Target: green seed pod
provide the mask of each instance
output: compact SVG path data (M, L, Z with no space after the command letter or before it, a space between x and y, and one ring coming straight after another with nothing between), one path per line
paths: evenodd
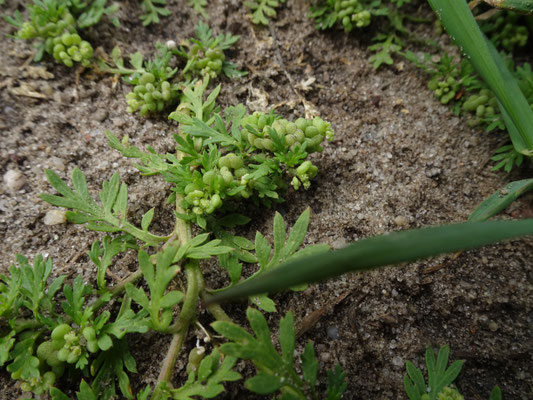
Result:
M294 135L287 135L285 139L286 140L286 144L289 146L293 145L294 143L298 142L298 140L297 136L293 134Z
M308 171L312 164L310 161L304 161L297 169L296 171L298 176L304 176L307 171Z
M485 112L485 106L483 105L479 105L476 109L476 116L480 117L484 117L483 116Z
M295 123L299 130L305 131L305 130L309 125L309 121L303 118L298 118L295 122Z
M298 127L296 124L297 123L290 122L285 125L285 129L288 135L289 134L293 134L297 131Z
M489 116L487 117L493 116L495 115L495 111L493 107L489 106L488 105L485 109L485 116Z
M81 349L79 346L75 346L69 353L67 357L66 361L68 364L72 364L76 363L79 359L81 354Z
M244 163L242 159L235 154L234 153L230 153L226 156L229 158L229 163L231 168L235 170L240 168L243 167Z
M51 371L47 371L49 372L44 373L42 377L42 381L44 386L48 388L52 386L55 383L56 377L55 373Z
M71 329L70 325L66 324L59 324L51 333L51 337L53 341L63 340L65 335L69 333Z
M298 142L302 143L305 138L305 135L303 131L299 130L297 130L294 134Z
M98 344L96 340L92 341L88 341L86 346L88 351L92 353L95 353L99 351L100 350Z
M240 178L247 174L248 172L249 171L245 168L239 168L234 171L234 174L236 178Z
M441 102L443 104L447 104L454 98L456 94L455 91L451 91L449 92L443 96L442 95Z
M263 139L262 142L263 147L268 150L270 151L274 151L275 147L273 141L270 139Z
M57 356L58 360L62 361L62 362L66 361L69 356L70 352L68 348L63 347L58 351Z
M167 89L163 89L161 95L163 100L166 101L170 100L171 95L169 90Z
M146 73L142 75L139 80L141 84L145 85L149 83L153 83L155 80L155 78L153 74L149 73Z
M211 205L214 209L218 208L222 205L222 201L220 195L218 194L214 194L211 198L211 202L210 200Z
M216 172L213 170L209 170L203 175L202 179L205 185L206 184L207 186L211 186L214 182L216 176Z
M428 88L432 91L436 91L438 88L438 81L435 79L433 79L428 82Z
M265 115L261 115L258 119L257 125L259 130L263 130L267 122L267 119Z
M309 138L311 138L315 136L319 135L319 130L314 126L310 126L306 128L305 132L305 136Z
M52 342L48 341L45 341L40 344L37 349L37 357L42 360L47 360L55 351L54 347Z
M318 117L315 117L312 122L313 126L318 130L320 134L324 135L326 133L329 124L325 122L325 121Z
M229 157L227 155L222 157L221 157L218 162L219 169L224 167L228 168L232 165L231 164Z
M229 169L225 166L220 169L220 173L225 183L229 185L233 180L233 176Z
M82 334L88 342L89 341L94 341L96 338L96 330L92 327L90 326L83 329Z

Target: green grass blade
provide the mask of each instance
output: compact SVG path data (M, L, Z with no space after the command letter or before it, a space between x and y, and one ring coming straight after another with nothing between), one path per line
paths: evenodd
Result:
M441 19L444 26L449 34L473 65L477 71L499 100L507 124L510 119L516 129L508 129L516 150L524 155L533 156L533 112L515 80L511 75L499 54L491 49L492 45L485 38L481 32L465 0L428 0L431 6Z
M483 0L487 3L494 7L510 10L515 12L529 14L533 14L533 1L529 0Z
M472 213L469 217L469 221L484 221L496 215L506 208L520 196L533 188L533 178L508 183L504 188L499 190L482 202Z
M533 218L516 221L498 221L470 222L391 233L361 240L335 252L299 258L267 272L258 277L220 292L208 301L216 302L286 289L293 286L331 278L348 272L361 271L388 265L412 261L440 254L469 249L497 242L506 239L527 235L533 235Z

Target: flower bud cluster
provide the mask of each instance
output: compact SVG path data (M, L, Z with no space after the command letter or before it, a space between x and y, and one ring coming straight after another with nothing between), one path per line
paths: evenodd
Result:
M530 31L522 19L524 17L512 12L502 12L498 17L489 19L481 24L481 29L489 36L491 40L497 47L501 47L511 53L516 47L524 47L528 41Z
M126 96L129 112L134 112L140 109L140 114L143 116L150 112L162 111L165 107L173 103L178 96L178 88L176 84L172 84L167 80L163 78L157 77L152 73L146 71L139 79L132 92L128 93ZM172 69L167 66L168 72Z
M371 15L369 11L363 8L363 5L360 4L358 0L335 0L335 5L334 7L338 17L342 24L346 32L349 32L355 28L362 28L368 26L371 21Z

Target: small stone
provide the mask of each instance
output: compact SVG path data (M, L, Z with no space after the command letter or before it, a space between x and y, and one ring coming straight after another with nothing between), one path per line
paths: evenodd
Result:
M13 193L21 189L25 185L26 180L23 174L17 169L7 170L3 177L4 183L8 191Z
M55 156L51 156L48 161L49 165L50 168L57 171L64 171L65 169L65 165L62 159L59 158Z
M497 323L493 321L491 321L488 326L491 331L493 332L497 331L499 327Z
M49 226L51 225L55 225L62 224L66 222L66 216L65 211L54 209L53 210L49 210L46 214L43 220L44 224Z
M327 334L331 339L336 340L339 338L338 326L329 326L327 329Z
M347 241L346 239L341 237L333 241L331 245L333 248L334 249L340 249L346 246L347 245Z
M402 367L404 363L403 362L402 358L398 356L397 356L392 359L392 364L397 367Z
M406 217L404 216L396 216L394 219L394 223L399 227L404 227L408 225L408 221Z
M103 109L100 109L94 113L94 119L99 122L102 122L108 118L109 113L107 110Z

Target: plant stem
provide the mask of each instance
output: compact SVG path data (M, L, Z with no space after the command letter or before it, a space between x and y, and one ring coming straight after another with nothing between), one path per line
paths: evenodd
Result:
M112 298L117 296L122 293L125 289L126 284L131 283L136 281L142 277L142 272L139 268L138 270L132 273L126 278L121 281L116 285L109 289L109 294L110 292ZM104 296L100 296L91 307L92 307L93 311L97 311L108 303L110 299L108 299Z

